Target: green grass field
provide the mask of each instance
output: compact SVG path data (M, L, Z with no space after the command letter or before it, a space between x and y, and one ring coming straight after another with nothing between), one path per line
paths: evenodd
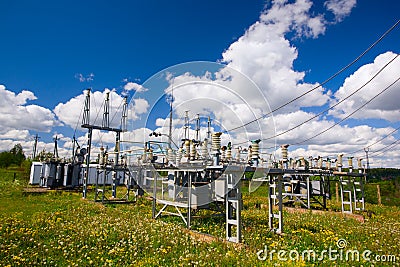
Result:
M201 236L185 230L184 224L177 217L165 217L155 220L151 219L151 201L145 198L139 198L135 204L125 205L104 205L91 201L93 193L89 195L88 200L82 200L80 192L50 191L44 194L23 194L23 188L27 183L26 173L15 170L7 171L1 170L0 178L0 266L400 266L400 208L396 206L380 206L367 203L364 223L332 211L340 209L336 201L328 202L328 207L332 212L284 212L284 235L278 235L270 232L268 226L268 200L265 186L255 193L250 194L243 187L243 244L237 245L223 241L225 234L224 218L202 218L193 221L193 230L215 236L206 240ZM301 257L302 252L312 250L318 253L316 260ZM358 250L360 254L359 261L351 256L346 259L346 252ZM340 251L337 245L338 239L346 246ZM327 254L330 249L339 251L331 257ZM366 251L368 259L364 259L361 254ZM299 252L298 260L290 261L295 258Z

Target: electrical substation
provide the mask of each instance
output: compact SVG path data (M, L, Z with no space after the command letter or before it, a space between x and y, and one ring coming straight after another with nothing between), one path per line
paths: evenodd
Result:
M81 128L87 129L87 144L80 146L74 138L73 156L71 161L62 160L56 157L33 163L31 169L30 184L46 188L77 188L82 190L82 198L88 198L88 189L94 192L94 201L105 203L134 203L137 197L146 194L152 199L152 218L157 219L163 216L179 216L189 229L198 212L208 209L210 216L225 216L226 240L233 242L241 242L242 181L246 180L256 188L264 184L268 186L269 228L277 233L284 233L284 225L283 206L288 205L296 205L308 209L318 206L323 209L327 208L327 199L331 198L331 182L336 181L339 185L342 213L351 213L364 210L365 206L363 186L366 178L365 170L362 165L361 159L357 159L357 166L353 167L353 157L348 157L346 165L343 159L344 155L339 153L335 159L319 157L290 159L287 144L280 145L281 157L276 159L270 154L260 151L261 140L252 140L248 142L248 148L236 147L230 143L222 145L221 136L226 133L218 132L211 132L211 119L207 121L207 135L203 140L199 139L200 119L198 115L194 120L194 136L189 136L190 121L187 111L185 115L184 138L176 143L170 133L167 143L149 139L143 143L122 139L127 123L127 98L123 101L120 128L110 128L109 109L109 94L104 99L103 119L101 125L90 124L90 90L87 89ZM96 162L91 161L93 130L115 133L115 147L113 151L100 147ZM139 149L121 150L121 143L135 144ZM149 137L161 136L161 133L152 132ZM122 193L116 192L122 187L126 187Z

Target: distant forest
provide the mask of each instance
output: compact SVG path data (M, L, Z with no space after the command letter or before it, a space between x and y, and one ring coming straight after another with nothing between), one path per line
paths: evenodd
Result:
M370 181L389 180L395 180L400 179L400 169L392 168L372 168L374 169L369 169L367 172L369 182Z

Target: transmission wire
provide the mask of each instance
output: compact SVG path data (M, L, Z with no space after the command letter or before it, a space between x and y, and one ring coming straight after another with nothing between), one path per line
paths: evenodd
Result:
M302 94L294 98L288 102L279 106L271 111L261 116L242 125L233 128L228 130L225 130L224 133L227 132L236 130L244 127L250 124L266 117L301 98L313 91L321 87L333 79L346 70L351 66L357 62L367 53L375 46L393 30L400 22L400 20L399 20L391 27L377 40L372 44L363 52L356 58L344 67L331 76L320 84L316 86Z
M356 90L347 96L328 108L320 112L314 116L303 122L289 129L270 137L262 139L262 141L264 141L272 139L285 134L309 122L335 107L342 103L349 98L361 90L380 74L384 69L396 59L399 55L398 53L395 57L388 62L375 74L366 82ZM247 143L247 141L235 144L236 145Z

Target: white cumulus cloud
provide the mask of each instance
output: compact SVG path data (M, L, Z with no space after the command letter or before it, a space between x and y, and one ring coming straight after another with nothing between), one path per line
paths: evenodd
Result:
M58 124L52 111L46 108L36 105L28 104L28 101L37 99L36 97L32 92L25 90L18 94L6 89L5 85L0 85L0 126L1 124L0 134L12 130L30 130L47 132L51 130L52 127Z
M379 96L375 98L375 96L399 78L400 58L398 57L389 65L375 78L358 92L333 109L330 114L340 118L343 118L354 111L368 101L374 99L358 112L351 116L355 118L365 119L369 118L382 119L390 121L398 121L400 117L400 104L398 100L400 97L400 82L396 83ZM343 99L365 84L388 63L398 55L392 52L387 52L377 56L373 62L362 66L346 79L344 83L334 95L334 100L332 105Z
M129 111L129 118L133 120L137 120L141 114L146 114L149 108L149 104L147 100L142 98L135 98L137 99L132 99L130 103L128 113Z
M138 84L134 82L127 82L124 86L124 90L128 91L132 91L133 90L138 93L147 91L148 89L139 84Z
M334 14L336 21L341 21L350 14L352 9L356 6L356 0L329 0L324 3L324 4L326 8Z

